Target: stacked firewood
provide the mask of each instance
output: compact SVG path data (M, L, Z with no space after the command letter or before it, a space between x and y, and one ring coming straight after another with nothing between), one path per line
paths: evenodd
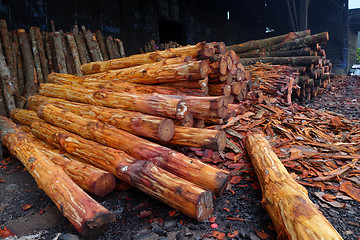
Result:
M24 29L9 31L5 20L0 20L1 47L0 48L1 88L0 101L0 111L2 115L6 115L15 107L23 108L27 98L37 92L39 84L46 83L49 73L56 72L82 75L80 68L81 65L94 61L99 61L123 57L125 57L125 53L123 44L121 40L112 38L112 36L104 37L99 30L94 33L82 26L82 31L75 25L70 33L64 34L62 30L56 31L53 23L52 27L54 31L48 32L40 31L39 27L31 27L27 33Z
M166 50L171 48L175 48L182 47L182 45L178 44L179 43L172 41L167 42L169 43L163 43L157 44L156 45L155 40L152 40L146 43L145 43L143 48L139 48L139 51L141 54L149 52L153 52L159 50Z
M310 30L305 31L297 32L293 32L283 35L265 39L252 41L227 47L228 50L234 50L241 59L240 62L248 68L253 69L252 65L253 65L259 62L266 63L271 63L275 65L287 65L291 66L299 72L299 76L293 82L299 86L298 91L293 91L293 96L304 102L310 101L310 99L323 92L330 82L330 75L332 68L332 63L326 57L325 50L320 47L328 42L329 37L327 32L319 33L320 34L310 35Z

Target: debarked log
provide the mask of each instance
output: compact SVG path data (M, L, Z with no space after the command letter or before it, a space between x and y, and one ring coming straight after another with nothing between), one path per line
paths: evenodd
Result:
M245 144L261 186L262 192L262 204L267 211L273 222L279 239L295 239L299 240L304 239L310 239L314 240L319 239L343 239L334 228L311 201L308 197L307 190L293 179L287 171L272 149L268 141L261 134L249 134L246 138Z
M118 93L104 89L95 90L66 85L48 84L42 84L39 90L39 94L50 97L59 98L77 102L105 106L115 108L121 108L125 110L141 112L147 114L168 118L179 119L183 119L188 111L188 108L184 100L170 98L165 95L132 94L124 93Z
M104 81L109 80L125 81L131 83L151 84L155 84L171 82L195 80L199 80L207 77L209 72L209 65L208 60L192 61L187 61L186 58L188 57L177 58L167 59L163 61L155 63L149 64L145 64L140 66L129 68L108 71L96 74L88 75L88 76L96 78L103 79Z
M31 125L31 131L39 138L60 149L62 149L74 155L82 158L92 164L111 172L122 180L138 188L151 196L160 200L172 207L179 210L190 217L197 219L199 221L203 221L209 218L213 210L212 192L200 188L198 186L164 170L150 162L137 160L122 151L85 139L78 135L68 132L61 128L48 124L41 120L36 120ZM24 119L27 113L33 111L23 110Z
M119 80L113 80L105 81L101 79L97 78L87 77L81 77L68 74L56 73L54 72L49 75L49 82L56 84L63 84L68 85L81 86L92 89L96 89L103 88L118 92L124 92L134 94L150 94L157 93L167 95L182 95L203 96L207 95L199 89L192 89L168 87L153 85L147 85L131 83Z
M44 190L46 194L50 197L61 212L73 225L79 233L86 235L92 230L115 221L115 214L109 211L94 200L88 195L70 179L60 166L54 164L43 154L39 151L35 145L27 138L25 133L18 128L10 119L0 116L0 124L1 140L8 148L12 154L19 159L35 179L39 187Z
M220 194L222 193L224 189L229 176L228 172L203 163L199 160L190 158L170 149L141 138L116 128L112 126L106 125L96 120L85 118L70 112L65 111L50 104L40 106L37 112L39 117L50 123L78 134L85 138L93 140L105 145L121 150L136 158L152 161L158 166L178 176L196 184L206 189L208 189Z
M31 133L30 127L24 125L20 127L26 134L29 140L46 156L55 164L61 166L68 176L78 185L87 192L92 193L96 195L101 197L105 196L114 190L116 181L114 175L111 173L98 168L86 163L81 159L73 155L65 153L59 149L55 148L44 142Z
M215 50L212 44L208 44L204 42L202 42L195 45L190 45L183 47L177 48L173 48L166 50L134 55L128 57L124 57L120 59L112 59L107 61L97 62L92 62L81 66L81 69L84 74L90 74L103 72L109 70L128 68L145 64L157 62L167 58L172 58L190 56L194 58L204 58L213 56L215 54Z
M97 119L105 123L110 124L118 128L139 136L146 137L163 141L168 141L173 137L175 128L173 120L154 116L136 112L104 107L67 101L62 99L45 97L40 95L34 95L28 99L28 105L29 109L36 111L38 107L42 104L50 103L57 107L74 113L84 117Z

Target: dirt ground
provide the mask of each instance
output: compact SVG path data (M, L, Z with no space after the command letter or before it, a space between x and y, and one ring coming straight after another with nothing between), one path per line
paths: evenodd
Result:
M229 191L215 200L215 210L211 222L198 223L162 203L147 196L134 188L126 192L116 191L103 198L93 197L101 204L116 214L116 222L107 227L97 236L93 236L94 239L216 239L211 237L213 230L227 235L229 239L237 234L233 239L277 239L270 219L261 205L261 193L254 174L251 170L250 173L243 174L241 182L233 185L234 194ZM19 161L5 153L4 157L0 162L0 229L8 228L15 236L8 239L76 239L81 238L69 222L64 218L50 199L36 184L32 177L24 168ZM360 240L360 203L352 200L345 199L337 201L346 203L345 208L335 208L320 201L315 194L318 190L307 186L310 199L315 203L344 239L353 240ZM360 119L360 79L345 79L341 86L336 86L335 92L327 92L312 102L310 106L316 108L323 108L340 113L352 118Z

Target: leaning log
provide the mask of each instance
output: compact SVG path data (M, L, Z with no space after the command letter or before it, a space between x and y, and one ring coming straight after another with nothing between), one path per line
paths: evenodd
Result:
M39 53L40 60L42 72L44 78L44 82L47 82L47 77L49 73L49 70L48 61L46 58L45 52L44 41L43 36L42 36L39 28L37 27L35 27L35 37Z
M53 36L53 38L55 53L54 57L56 60L56 70L57 68L60 73L68 73L68 71L65 56L64 48L60 32L55 32Z
M30 27L29 32L30 39L32 47L32 50L34 62L37 78L38 84L40 84L44 83L44 79L42 71L40 58L38 44L37 46L36 36L36 32L35 27Z
M192 56L193 58L200 59L208 57L212 57L215 53L213 45L204 42L194 45L190 45L183 47L178 48L174 48L162 51L151 52L143 54L132 55L132 56L122 58L99 62L92 62L81 66L81 70L82 70L84 74L90 74L103 72L109 70L128 68L145 64L157 62L163 60L167 58L174 58L179 57Z
M284 42L290 41L299 38L305 37L310 35L310 30L304 30L306 31L295 32L291 32L287 34L273 37L259 40L255 40L243 43L230 46L227 47L227 50L232 50L238 53L248 52L257 49L259 49L275 45Z
M32 95L36 93L38 89L38 85L36 73L30 45L29 40L26 33L24 29L17 29L17 34L21 48L21 51L23 59L23 64L25 75L25 79L26 79L25 83L24 92L24 97L27 98Z
M151 196L160 200L172 207L179 210L190 217L197 219L199 221L203 221L209 218L213 210L212 192L200 188L194 184L164 170L150 162L137 160L123 152L83 138L75 134L68 132L65 130L46 123L40 119L31 123L31 131L38 137L57 147L84 159L94 165L107 170L111 172L122 180L138 188ZM23 110L23 119L26 118L26 113L32 111Z
M82 37L80 36L82 35L81 32L80 33L77 25L74 25L73 30L73 34L79 53L79 55L81 63L84 64L88 63L91 61L89 53L87 50L85 43Z
M292 178L274 152L268 141L264 137L259 134L249 134L245 140L246 149L250 157L261 186L262 192L262 204L266 209L274 224L279 239L343 239L333 227L311 201L308 197L307 191L304 187L300 185Z
M83 32L86 44L89 50L90 55L93 62L99 61L103 61L103 58L101 54L100 49L98 46L97 40L96 39L92 32L89 30L87 30Z
M157 93L167 95L179 95L202 96L206 96L206 94L199 89L190 89L182 88L166 87L154 85L147 85L130 83L123 81L105 81L101 79L89 77L80 77L68 74L52 73L49 77L49 83L59 84L72 85L81 87L81 86L92 89L97 89L102 88L107 89L118 92L122 92L134 94L150 94Z
M74 64L75 71L78 76L82 76L83 75L80 69L81 64L79 54L78 48L76 45L76 43L74 37L71 33L66 33L65 35L67 39L71 53L71 54Z
M20 96L24 95L23 94L24 89L25 85L24 74L23 67L23 63L18 37L15 29L12 32L12 45L13 57L14 61L16 64L15 69L17 70L16 72L17 76L16 78L19 86ZM21 104L16 103L18 107L24 107L19 105Z
M5 58L1 50L0 52L0 72L1 90L4 97L6 109L8 113L13 109L16 107L15 99L14 94L15 96L15 88L13 76L12 76L7 64L6 63ZM1 44L0 47L1 49Z
M276 51L256 52L252 52L237 54L242 58L246 58L265 57L284 57L303 56L312 56L313 52L310 47L306 47L304 48L296 49L281 51Z
M50 97L60 98L72 101L105 106L115 108L121 108L125 110L141 112L146 114L175 119L181 119L185 117L188 108L184 100L179 99L175 99L161 95L136 94L120 93L113 92L105 89L94 90L85 88L66 85L61 85L46 83L48 84L42 84L39 90L39 94Z
M100 143L123 151L136 158L152 161L158 166L180 177L196 184L206 189L208 189L220 194L223 192L228 178L227 172L205 164L198 160L186 157L186 156L162 146L138 137L109 125L106 125L96 120L89 119L58 108L52 105L49 104L40 106L37 112L39 117L50 123L78 134L86 138L94 140Z
M96 30L95 33L96 39L99 45L99 50L100 48L101 54L102 56L105 61L109 60L109 57L107 53L105 44L104 39L102 35L100 30Z
M96 195L102 197L107 195L114 190L116 182L114 175L111 173L100 169L89 164L83 162L84 160L70 154L66 154L61 150L57 149L42 141L34 135L31 132L30 128L27 126L22 126L21 129L25 132L28 139L46 156L55 164L61 166L68 176L79 186L83 189L88 192Z
M70 179L60 166L53 164L45 155L41 153L31 141L27 138L25 133L18 128L10 119L0 116L0 123L1 141L10 150L11 154L18 158L34 178L40 188L44 190L46 194L50 197L61 212L73 225L80 233L85 235L91 231L109 223L115 221L115 215L106 209L94 200L88 195Z
M157 84L162 83L183 81L194 80L199 80L207 77L209 70L209 64L207 60L196 61L186 62L188 57L182 57L178 58L173 58L169 59L159 62L150 64L146 64L139 66L135 67L116 70L108 71L101 73L90 75L89 76L105 80L111 80L124 81L132 83L151 84Z
M244 65L250 65L255 64L258 62L267 63L271 63L277 65L292 65L301 66L315 64L319 64L321 60L321 56L301 56L297 57L269 57L249 58L242 58L238 61Z
M84 117L89 118L97 119L105 123L110 124L118 128L141 137L146 137L166 142L173 137L175 128L174 123L171 119L163 118L131 111L126 111L121 109L117 109L71 102L56 98L50 98L39 95L34 95L28 99L28 105L29 109L36 111L40 105L49 103L64 110L69 111Z

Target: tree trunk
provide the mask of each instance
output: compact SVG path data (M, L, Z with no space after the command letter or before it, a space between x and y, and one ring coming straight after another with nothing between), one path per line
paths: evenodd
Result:
M12 44L13 58L16 65L15 64L17 80L19 86L20 96L22 96L24 91L25 84L23 66L21 52L18 37L15 29L12 33L13 39ZM21 105L16 102L17 106L22 108L24 106L20 106Z
M172 174L162 169L150 162L137 160L123 152L83 138L77 135L46 123L40 119L31 124L31 131L38 137L57 147L84 159L94 165L107 170L111 172L122 180L138 188L151 196L160 200L172 207L181 211L185 214L200 221L205 221L211 214L213 210L212 192L201 189L194 184ZM26 113L32 111L23 110L23 118L26 118Z
M193 147L206 148L211 149L217 151L222 151L225 149L226 141L226 136L224 132L216 130L198 128L175 126L175 130L174 135L167 143L178 145L189 146Z
M2 91L0 93L0 115L4 116L8 116L8 114L6 110L5 102L4 97ZM2 153L2 150L0 145L0 151L1 149L0 153Z
M185 81L191 81L203 79L207 77L209 70L209 65L207 60L195 61L189 62L185 62L186 58L180 57L182 58L174 58L165 60L160 62L149 64L145 64L140 66L129 68L104 72L102 73L90 75L88 76L106 80L111 80L124 81L132 83L150 84L154 84L170 82Z
M126 57L125 52L124 46L122 41L118 39L115 39L115 40L117 43L118 44L121 58L122 58Z
M141 112L146 114L175 119L183 119L188 111L188 108L184 100L179 99L175 99L161 95L136 94L120 93L113 92L105 89L94 90L66 85L48 84L42 84L39 90L39 94L50 97L60 98L72 101L97 105L100 105L115 108L121 108L125 110Z
M65 38L64 34L61 30L61 38L63 49L64 54L68 72L70 74L75 74L76 72L73 60L71 56L71 52L70 47L68 43Z
M310 30L304 30L306 31L296 32L291 32L287 34L273 37L259 40L254 40L240 44L233 45L227 47L227 50L232 50L238 53L248 52L256 49L260 49L278 44L285 42L286 42L299 38L305 37L310 35Z
M104 39L102 35L100 30L96 30L95 33L96 39L99 44L99 46L101 53L102 56L105 61L109 60L109 57L106 50Z
M49 74L49 70L48 61L46 57L44 44L44 40L43 36L42 36L39 28L37 26L35 29L35 37L37 45L39 52L40 61L41 65L42 73L44 78L44 82L47 82L47 77Z
M120 56L119 52L116 52L114 44L114 40L113 40L112 36L107 36L105 42L106 40L106 43L109 54L110 59L113 59L120 58Z
M94 200L73 182L62 169L61 167L54 164L44 155L36 147L26 136L26 134L22 131L10 120L4 117L0 117L0 122L1 140L8 148L12 154L18 158L34 178L40 188L44 190L46 194L50 197L62 213L73 225L80 233L85 235L92 230L115 221L115 215L106 209Z
M317 208L308 197L306 189L300 185L292 178L274 152L266 139L259 134L249 134L246 138L245 144L261 186L263 199L262 204L267 211L273 222L278 235L278 239L343 239Z
M3 19L1 19L0 22L0 31L2 42L2 46L4 50L4 55L12 76L14 77L14 81L17 82L17 78L16 65L15 59L13 57L12 50L12 46L7 27L6 21Z
M0 73L1 87L2 93L4 97L6 109L9 114L12 109L16 108L15 99L14 94L15 96L15 89L13 76L12 76L8 67L7 66L4 55L2 53L1 48L1 44L0 47Z
M90 74L103 72L108 70L112 70L132 67L150 63L158 62L166 58L172 58L190 56L194 58L199 58L210 57L214 55L215 51L211 44L210 45L203 42L195 45L191 45L179 48L175 48L163 51L149 52L149 53L133 55L128 57L117 59L113 59L108 61L98 62L94 62L87 64L83 65L81 68L84 74Z
M61 37L61 33L59 32L55 32L54 35L53 39L54 39L55 56L57 65L57 67L56 67L60 73L68 73L68 71L65 56L64 49Z
M206 96L206 94L199 89L192 89L180 88L166 87L154 85L146 85L130 83L123 81L105 81L101 79L88 77L79 77L67 74L56 73L52 73L49 77L49 83L59 84L70 85L81 87L81 86L92 89L96 89L103 88L111 90L120 93L122 92L134 94L150 94L157 93L167 95L179 95L202 96Z
M38 114L41 118L50 123L76 133L86 138L94 140L102 144L116 148L123 151L136 158L152 161L158 166L176 175L207 189L211 190L217 193L222 193L229 176L227 172L202 163L200 160L192 159L169 149L123 131L109 125L102 124L101 122L80 116L60 109L48 104L41 106L38 110Z
M313 52L309 47L304 47L306 48L295 49L291 50L277 51L255 52L243 53L239 54L239 57L244 58L266 57L285 57L304 56L312 56Z
M20 45L23 58L23 65L25 73L25 77L26 81L25 82L24 97L27 98L32 95L36 93L38 89L38 85L35 67L34 66L34 61L32 56L31 49L27 35L24 29L19 29L18 28L17 33L19 40Z
M86 43L89 50L92 62L103 61L103 58L101 54L100 50L97 45L97 42L95 37L90 30L87 30L83 32Z
M300 48L306 47L319 43L326 42L330 39L329 38L328 32L322 32L324 33L320 33L313 35L307 36L302 38L298 38L290 41L284 42L271 46L252 51L253 52L258 52L279 51L283 51Z
M85 44L85 43L81 37L81 32L79 32L77 25L74 25L73 31L73 35L77 46L78 47L79 55L81 63L81 64L85 64L90 62L91 60Z
M72 57L73 59L75 70L77 76L83 76L83 75L80 69L81 64L79 54L78 49L76 45L74 37L71 33L66 33L68 34L65 34L70 48Z
M83 189L88 192L94 194L98 196L103 197L107 195L114 190L116 182L114 175L111 173L100 169L84 162L84 160L70 154L66 154L61 150L57 149L42 141L34 135L31 132L30 128L27 126L22 126L21 128L26 134L29 140L47 157L55 164L61 166L68 176L78 185Z
M40 84L44 83L44 79L41 67L40 57L39 55L39 51L36 40L36 32L35 27L31 27L29 30L30 40L31 40L32 50L34 62L36 73L38 84Z
M49 33L48 32L44 32L45 48L49 66L49 71L50 73L55 71L54 68L54 62L53 57L54 57L51 50L51 37Z
M174 123L172 120L144 114L136 112L104 107L85 104L71 102L55 98L50 98L39 95L35 95L28 99L28 105L29 109L36 111L40 105L49 103L64 110L73 112L74 113L87 118L97 119L103 122L114 126L125 131L129 132L138 136L146 137L163 141L167 141L172 138L175 130Z
M198 89L202 91L203 93L207 95L209 90L208 87L208 78L204 78L196 81L185 81L171 82L159 84L158 86L170 87L184 89Z
M241 58L240 61L243 65L250 65L254 64L258 62L267 63L271 63L277 65L304 65L319 64L321 60L321 56L302 56L298 57L270 57L250 58Z

